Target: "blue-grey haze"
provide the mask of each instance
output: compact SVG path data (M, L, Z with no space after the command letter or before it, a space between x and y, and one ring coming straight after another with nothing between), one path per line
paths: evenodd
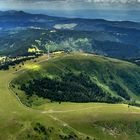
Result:
M39 13L51 15L55 16L66 17L86 18L95 19L100 19L115 20L140 21L140 15L139 17L140 9L140 0L0 0L0 10L22 10L33 13Z

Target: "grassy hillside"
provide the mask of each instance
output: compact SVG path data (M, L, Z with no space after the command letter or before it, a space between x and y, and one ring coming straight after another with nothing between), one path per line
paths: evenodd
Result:
M22 100L28 104L25 105L31 105L37 97L35 95L39 96L43 101L42 97L50 99L52 101L61 101L84 102L108 102L112 103L121 102L129 102L133 100L140 100L140 90L139 86L140 82L140 68L134 64L127 62L115 59L99 56L81 53L75 53L73 54L62 55L56 58L54 58L45 63L42 63L34 66L28 67L28 71L21 74L18 78L13 81L13 87L17 87L23 91L25 91L25 94L19 94Z
M122 104L110 104L88 103L70 103L68 102L60 104L56 102L52 103L49 102L37 107L34 109L28 108L22 104L15 94L9 88L9 82L19 76L22 77L24 72L24 78L18 80L20 83L24 79L28 80L32 77L29 74L33 73L32 76L37 76L36 74L42 73L42 75L46 76L46 70L48 71L47 75L52 76L52 74L61 73L62 67L60 71L56 68L56 62L62 60L58 65L63 64L62 59L58 58L52 59L46 63L47 57L43 56L35 60L38 62L34 62L34 60L31 60L25 63L25 65L20 68L19 65L16 66L17 72L15 72L15 69L11 68L7 71L0 71L0 107L0 139L3 140L48 140L46 139L53 140L86 140L90 139L95 140L139 140L140 134L140 109L136 107L129 106ZM77 56L73 56L62 57L65 61L71 58L79 59L87 57L87 59L92 56L83 56L81 55ZM118 63L125 63L125 67L133 67L139 69L134 65L126 62L118 61ZM99 62L103 59L105 63L106 62L105 58L94 56L91 57ZM25 72L29 69L28 73ZM49 68L48 66L54 66ZM78 65L76 69L79 69ZM84 68L87 69L87 67Z
M22 104L11 90L10 91L9 85L10 81L15 78L18 74L19 73L15 73L15 69L11 68L10 70L6 71L0 71L0 78L1 76L0 83L0 107L1 105L0 112L0 139L3 140L48 140L52 139L57 140L67 139L71 138L85 140L88 135L85 134L81 132L80 134L78 130L77 130L69 126L65 126L64 122L58 119L58 120L50 114L46 113L42 110L35 110L28 108L23 105ZM25 63L25 67L29 65L35 64L33 60L32 60ZM43 61L48 57L42 57L38 59L36 60L38 61ZM17 65L17 69L20 70L19 65Z
M123 104L108 104L88 103L79 104L71 103L64 103L60 104L56 103L51 103L53 104L47 104L40 107L39 108L39 109L43 109L50 112L54 116L60 119L61 119L74 128L80 131L81 132L88 134L89 136L93 136L101 140L138 140L139 138L140 132L139 134L140 129L139 108L131 107L131 105L128 109L128 106Z

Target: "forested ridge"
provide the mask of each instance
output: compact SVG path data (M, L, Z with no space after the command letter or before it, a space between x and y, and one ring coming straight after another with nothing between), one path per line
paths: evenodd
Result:
M101 102L116 103L122 101L122 99L120 98L112 97L111 94L106 92L93 81L90 78L87 74L83 73L77 74L77 75L71 72L72 73L68 73L62 76L61 79L51 79L46 77L46 78L32 80L27 82L26 84L22 84L21 89L25 91L25 93L29 96L31 96L35 94L39 96L40 97L42 97L50 99L52 101L63 101L68 102L66 101L77 102Z

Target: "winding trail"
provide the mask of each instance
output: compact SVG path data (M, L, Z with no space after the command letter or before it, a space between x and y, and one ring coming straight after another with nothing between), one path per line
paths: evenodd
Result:
M39 112L45 114L49 114L62 113L76 112L81 111L92 109L102 108L100 107L89 107L80 109L76 109L63 111L58 111L50 110L46 111L42 110L34 109L23 104L20 99L16 94L15 91L10 88L10 83L12 82L9 82L8 87L8 88L10 91L11 93L12 91L12 95L14 95L20 104L26 108L26 109L31 110L37 112Z
M34 109L29 107L22 103L20 99L16 94L16 92L12 89L10 85L12 81L14 78L7 84L7 88L8 88L10 92L8 93L13 95L11 96L15 96L15 97L21 106L25 107L23 108L29 111L40 113L40 114L45 115L45 114L49 117L56 122L58 122L61 126L65 127L81 136L82 137L86 138L87 137L92 138L90 139L95 139L94 137L90 135L79 131L71 126L66 122L62 120L57 117L56 118L56 114L68 113L72 112L76 112L89 110L94 109L99 109L102 107L100 106L94 106L88 107L84 107L80 109L76 109L64 110L44 110ZM29 69L23 68L15 72L13 72L11 73L15 76L12 77L16 77L18 74L26 72ZM35 63L36 64L40 64L40 63L48 61L48 59L46 59ZM137 112L129 112L135 114L140 114L140 111L139 113ZM32 63L34 64L34 62ZM55 64L54 65L55 67Z
M43 113L47 113L51 114L55 113L53 114L60 113L64 113L75 112L87 110L92 109L102 108L100 107L88 107L86 108L76 110L78 109L74 110L70 110L62 111L57 111L51 110L41 112Z
M66 127L75 132L81 136L86 138L87 136L91 138L92 139L94 139L94 137L90 135L83 133L72 127L67 123L58 118L52 115L58 113L63 113L76 112L84 110L99 108L101 107L91 107L75 110L58 111L50 110L47 111L35 109L29 107L23 104L20 99L16 94L14 90L12 90L12 87L11 89L10 85L13 79L8 83L7 87L12 95L15 96L15 97L20 104L22 106L29 111L38 112L36 113L46 114L55 121L59 122L63 127ZM26 68L22 68L24 69L21 69L17 71L12 73L12 74L16 74L15 75L22 71L25 72L26 70ZM37 64L41 64L40 63L48 61L48 59L44 60L37 62Z
M39 110L31 108L23 104L20 99L16 94L10 87L10 84L12 80L8 83L8 86L7 86L11 94L15 96L16 100L17 99L21 106L22 106L29 111L33 111L38 113L47 114L47 116L48 116L53 119L53 120L58 122L64 127L66 127L80 135L84 137L88 137L87 136L93 139L94 139L94 137L90 135L83 133L72 127L67 123L63 121L52 115L52 114L61 113L76 112L83 110L93 109L96 108L101 108L99 107L91 107L75 110L60 111L57 111L51 110L47 111Z

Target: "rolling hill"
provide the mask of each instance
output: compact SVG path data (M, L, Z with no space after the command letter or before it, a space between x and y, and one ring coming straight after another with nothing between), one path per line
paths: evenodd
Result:
M122 71L126 69L130 73L135 70L137 72L139 71L139 67L131 63L126 62L114 59L96 56L81 54L72 54L67 56L61 56L51 59L48 61L46 56L42 56L36 59L36 61L32 60L27 61L24 66L20 67L19 68L20 64L16 66L16 68L11 68L6 71L0 71L0 93L0 107L0 139L9 140L26 140L52 140L68 140L66 139L78 140L139 140L140 134L140 109L136 107L129 106L125 104L118 104L96 103L76 103L64 102L60 104L57 102L52 102L52 103L47 100L45 101L41 99L34 97L35 104L30 108L22 104L22 103L17 96L24 94L18 89L13 92L10 82L19 79L18 83L22 83L40 75L48 76L56 75L60 76L65 68L66 62L70 62L68 66L72 65L73 71L77 72L81 67L89 73L97 68L96 62L98 62L98 65L114 65L110 69L117 69L121 68ZM93 63L95 67L87 67L88 63ZM81 62L82 57L86 61ZM39 102L45 102L41 105L39 105ZM105 71L104 69L100 69L101 71ZM74 65L74 58L76 63ZM79 62L80 66L76 64ZM116 68L115 65L119 66ZM14 71L16 69L19 71ZM138 98L138 96L134 98Z
M21 99L27 105L31 105L35 103L30 100L35 95L41 98L46 98L52 101L59 101L59 102L63 101L68 102L66 101L77 102L104 102L111 103L126 102L128 103L132 101L139 100L140 98L140 90L139 86L140 80L140 68L134 64L128 62L110 58L99 56L81 53L74 53L70 54L64 54L56 58L53 58L46 63L43 63L32 68L22 74L13 81L12 86L18 88L25 92L25 97Z

